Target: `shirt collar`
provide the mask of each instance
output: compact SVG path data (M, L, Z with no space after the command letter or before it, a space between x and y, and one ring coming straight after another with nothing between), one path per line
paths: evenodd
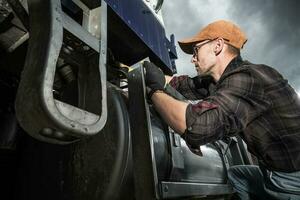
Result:
M237 56L230 61L230 62L225 69L219 80L221 80L224 75L230 72L241 65L243 62L242 57L239 55Z

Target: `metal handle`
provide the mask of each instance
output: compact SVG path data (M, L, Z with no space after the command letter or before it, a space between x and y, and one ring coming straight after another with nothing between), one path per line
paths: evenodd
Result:
M84 136L94 135L101 131L105 124L107 117L106 86L106 60L107 8L106 3L102 0L101 36L101 40L96 40L100 43L99 56L99 66L94 69L97 73L89 73L89 75L97 76L90 79L98 81L94 87L99 91L90 89L90 94L84 94L88 97L101 93L97 103L102 105L97 107L102 109L100 114L95 114L57 100L53 96L53 85L56 67L56 63L58 59L63 40L63 28L73 27L73 30L67 30L75 35L80 39L80 37L95 39L88 32L83 29L76 29L77 24L73 22L74 26L70 26L71 21L65 17L61 9L61 4L60 0L53 0L49 1L39 0L28 0L29 13L30 35L28 51L17 95L16 104L16 111L18 119L21 125L29 134L37 139L50 143L61 144L67 144L75 141ZM67 19L69 23L63 22Z

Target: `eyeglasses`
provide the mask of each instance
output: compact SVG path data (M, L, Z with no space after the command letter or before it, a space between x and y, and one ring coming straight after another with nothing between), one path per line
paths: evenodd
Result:
M198 50L203 46L208 43L214 41L212 40L208 40L207 42L201 43L203 44L193 46L193 57L194 57L198 54Z

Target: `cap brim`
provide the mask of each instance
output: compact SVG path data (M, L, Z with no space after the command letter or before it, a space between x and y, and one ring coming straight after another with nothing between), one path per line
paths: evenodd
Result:
M197 43L202 41L204 41L198 38L192 37L193 38L189 38L179 41L178 42L178 43L180 47L185 53L189 54L193 54L193 46Z

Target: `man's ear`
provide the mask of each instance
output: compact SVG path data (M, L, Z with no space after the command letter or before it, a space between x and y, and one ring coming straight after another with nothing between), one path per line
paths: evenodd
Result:
M215 43L214 50L215 55L219 55L223 50L224 46L224 39L222 38L217 38Z

